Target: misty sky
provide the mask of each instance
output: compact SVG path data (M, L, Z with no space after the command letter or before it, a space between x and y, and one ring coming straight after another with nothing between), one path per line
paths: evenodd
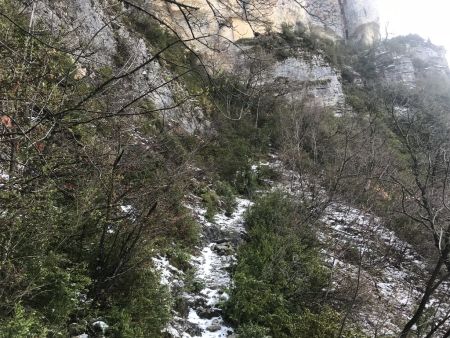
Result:
M404 35L410 33L416 33L425 38L430 38L434 44L444 46L447 51L447 59L450 60L450 0L378 0L381 19L381 24L382 36L386 36L386 27L391 37L397 35Z

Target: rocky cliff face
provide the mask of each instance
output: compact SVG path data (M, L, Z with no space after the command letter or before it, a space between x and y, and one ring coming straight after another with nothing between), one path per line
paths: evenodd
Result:
M286 25L305 36L329 41L346 40L369 47L379 39L379 20L378 11L374 0L309 0L300 2L293 0L274 0L267 2L258 2L254 5L246 7L243 3L218 0L207 3L200 0L190 1L189 5L196 9L189 12L195 18L196 26L185 24L183 8L175 4L168 5L161 0L153 4L153 9L176 27L178 32L188 39L194 36L206 36L199 44L195 42L195 47L203 53L212 69L237 69L242 75L242 66L246 62L239 64L240 54L244 48L241 44L237 47L232 44L247 39L252 39L268 32L281 32ZM344 101L340 71L334 68L319 55L312 56L301 52L296 56L282 61L276 60L265 72L266 83L279 83L282 78L292 87L302 87L300 95L300 90L290 91L289 97L307 97L323 107L341 107ZM220 53L212 52L211 47L216 51L220 49Z
M191 45L205 57L204 62L213 69L235 70L246 75L246 64L239 55L246 46L236 46L232 43L252 38L268 31L281 31L286 24L306 36L330 41L343 40L355 41L364 46L369 46L379 39L379 16L375 0L310 0L299 3L293 0L274 0L247 7L243 3L218 0L207 3L201 0L194 0L184 3L190 7L189 20L196 25L187 26L184 9L175 3L160 0L153 2L140 1L140 5L151 10L171 25L174 32L187 39L197 38ZM63 41L75 54L81 73L93 79L98 78L100 72L117 67L118 72L132 69L152 56L152 47L141 35L127 25L118 12L113 10L108 2L83 0L70 2L42 0L35 2L34 7L28 9L35 19L46 24L52 33L63 37ZM340 71L331 65L320 55L311 55L300 51L297 55L284 60L273 60L272 64L263 71L264 82L280 85L280 81L290 87L289 97L308 97L324 107L341 107L344 101ZM448 67L445 57L445 51L425 41L413 40L379 45L376 49L376 64L378 75L388 83L414 87L417 79L429 75L448 77ZM175 98L183 96L184 90L176 81L160 87L173 74L157 62L150 62L124 82L122 94L130 96L132 93L142 95L150 88L157 87L148 97L158 109L165 108L165 119L174 126L179 126L191 133L203 128L207 123L200 108L193 101L177 107ZM133 10L128 6L122 5L123 12Z
M191 33L192 28L197 34L206 33L212 33L220 37L218 43L224 44L227 40L234 41L244 38L249 38L269 30L280 31L283 25L299 26L308 32L325 36L332 39L341 38L355 40L369 46L379 38L379 17L377 8L374 0L309 0L305 1L285 0L275 0L260 2L246 7L245 2L237 2L216 0L206 3L200 0L189 1L189 5L196 9L189 13L197 18L198 25L194 28L183 24L183 9L175 4L168 6L164 1L160 0L153 4L154 8L159 10L162 15L176 23L188 37ZM220 13L220 18L215 17Z
M310 60L306 60L301 58L289 58L275 64L272 75L276 81L287 81L294 89L296 83L298 89L290 92L287 97L291 100L296 100L307 97L311 100L314 106L323 107L335 107L339 109L344 103L344 96L341 83L340 73L334 69L320 57L316 56Z
M346 38L360 42L364 45L368 45L372 44L379 39L379 18L378 9L376 5L376 1L356 0L341 0L340 2L343 9L342 14L344 18L345 28L344 26Z
M103 73L120 74L129 71L151 59L153 54L151 47L145 39L127 26L125 22L119 19L120 14L115 12L107 2L86 0L68 1L57 1L44 0L34 2L33 6L28 8L29 14L46 27L53 35L62 37L62 42L69 50L73 51L72 55L83 75L95 80L100 78ZM186 95L184 89L175 81L165 84L169 78L175 76L168 69L163 67L157 62L150 62L145 65L122 81L121 92L119 96L126 100L141 96L151 101L155 108L165 110L165 118L169 125L178 126L191 133L204 126L202 109L196 108L195 102L189 102L182 106L178 106L175 102L175 97ZM149 94L144 94L152 88L156 89Z
M376 52L376 64L379 74L386 84L393 85L404 85L412 88L416 87L418 81L423 80L429 77L439 78L444 81L448 81L450 72L449 72L445 49L444 49L424 40L418 36L411 35L411 36L395 38L377 47Z
M160 1L145 3L169 22L178 34L188 39L194 36L206 36L200 44L194 42L194 47L207 54L211 53L211 48L227 52L210 55L210 65L214 68L235 68L241 46L238 50L230 43L252 37L268 30L282 31L283 25L289 25L305 34L333 40L340 39L352 40L367 46L372 44L379 39L379 16L375 0L308 0L300 4L293 0L276 0L247 9L238 3L216 0L210 7L202 0L189 1L189 5L196 9L190 12L196 25L188 27L179 6ZM55 35L65 36L64 40L70 48L80 53L78 63L87 76L94 78L98 75L98 70L113 65L120 54L125 54L126 62L123 66L129 69L145 61L152 53L148 42L122 22L113 18L116 14L104 2L83 0L65 3L56 1L41 0L37 2L33 10L36 19L46 23ZM396 47L391 44L377 47L376 64L378 73L387 83L400 84L414 87L418 77L433 73L446 77L448 73L445 51L423 41L414 40L409 42L399 42ZM308 84L307 89L302 89L302 97L306 95L325 107L341 107L344 101L340 72L331 66L319 56L309 57L297 57L275 62L265 73L266 82L278 83L283 79L295 88L300 84ZM140 93L151 86L158 87L171 74L159 64L152 62L130 78L125 85L125 93ZM206 123L201 110L192 103L186 108L168 109L166 119L192 133ZM168 108L174 106L174 97L182 95L183 89L175 83L160 88L150 96L157 108ZM294 90L288 95L299 98L300 90ZM82 57L82 53L91 54L89 58Z
M283 24L305 29L307 34L312 34L329 39L341 39L354 34L361 27L376 27L377 15L369 1L360 2L329 0L325 1L309 0L303 7L291 0L277 0L260 8L258 13L252 13L249 22L243 17L242 8L217 2L214 8L227 15L221 15L220 20L214 17L214 12L201 1L192 1L188 4L195 7L196 36L205 35L212 36L203 40L204 45L194 44L196 48L203 51L207 54L211 52L210 47L226 49L228 53L221 55L215 54L210 58L212 67L222 68L228 63L234 69L238 51L229 43L245 38L251 38L266 29L281 31ZM151 47L141 36L131 29L119 18L115 20L116 13L105 2L84 0L67 2L43 0L35 3L34 7L29 9L35 18L46 25L54 35L63 36L64 43L79 56L77 62L84 75L94 79L99 77L102 71L108 71L118 66L122 71L133 68L151 57L152 53ZM279 83L283 81L298 89L290 90L290 97L308 96L325 108L340 105L344 101L339 71L330 66L322 57L305 55L273 63L265 73L266 82ZM176 105L174 97L183 95L183 89L175 82L157 89L149 98L157 108L165 108L167 121L192 133L206 124L201 109L195 107L195 102L187 103L183 106L172 109L166 109ZM160 86L172 74L157 62L152 62L131 76L123 85L123 95L142 95L148 88ZM146 4L172 23L177 33L187 38L192 34L186 25L182 14L176 5L168 5L162 1ZM262 16L266 19L253 25L251 20L255 21ZM307 90L298 88L307 83ZM117 65L119 58L123 63Z

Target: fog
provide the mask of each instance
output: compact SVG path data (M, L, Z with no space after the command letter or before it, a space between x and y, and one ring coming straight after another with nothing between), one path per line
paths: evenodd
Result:
M447 51L447 59L450 60L450 0L429 0L425 2L417 0L378 0L381 18L381 30L383 38L387 35L391 37L398 35L405 35L411 33L415 33L427 39L429 38L434 44L441 45L445 47Z

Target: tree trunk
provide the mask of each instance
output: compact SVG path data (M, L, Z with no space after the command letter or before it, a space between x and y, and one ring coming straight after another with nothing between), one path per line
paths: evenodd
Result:
M435 284L435 282L439 274L441 268L444 262L444 259L441 255L430 278L427 283L426 288L419 305L411 319L407 322L400 335L399 334L399 338L406 338L414 325L418 322L423 313L428 302L431 296L438 286L441 284L442 280Z

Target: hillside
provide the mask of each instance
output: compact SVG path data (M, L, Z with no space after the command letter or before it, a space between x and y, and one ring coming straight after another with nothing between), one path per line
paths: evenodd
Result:
M36 0L26 1L0 0L0 337L146 337L153 338L228 337L232 338L389 337L450 337L450 174L450 73L443 49L415 35L381 39L376 0L252 0L233 2L226 0Z

